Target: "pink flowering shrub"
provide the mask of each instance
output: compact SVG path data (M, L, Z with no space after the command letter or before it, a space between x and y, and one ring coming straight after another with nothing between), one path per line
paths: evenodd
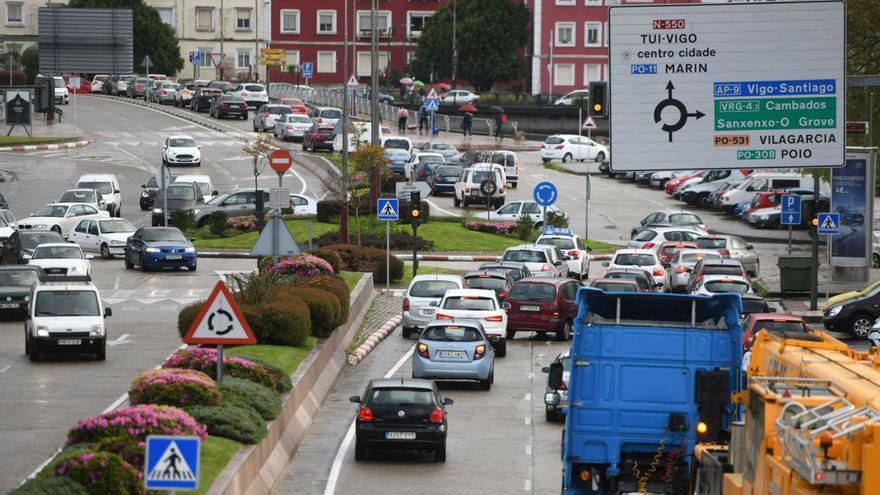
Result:
M311 276L334 273L332 265L323 259L319 257L309 254L305 254L299 256L283 258L273 265L271 263L267 264L267 269L276 274L282 275L305 276Z
M207 428L197 422L183 410L176 407L151 404L146 404L122 408L103 414L89 417L79 422L68 434L67 444L85 443L96 442L107 438L125 435L140 441L145 441L146 437L151 434L199 436L203 441L207 436Z
M288 392L292 386L290 380L283 371L266 363L252 361L247 359L236 357L224 357L224 376L247 379L267 387L278 392ZM213 348L189 347L178 351L174 354L164 363L163 368L168 369L175 368L195 370L200 371L212 378L216 378L217 350Z
M253 217L231 217L226 219L226 223L227 227L240 231L244 232L248 232L257 230L257 226Z
M56 466L53 475L71 478L81 484L89 494L98 495L112 494L123 495L141 494L145 493L141 475L136 468L126 462L118 455L107 452L94 452L89 451L66 458Z
M155 404L185 407L196 405L217 405L219 401L219 396L216 384L208 375L197 370L185 369L162 369L143 372L135 379L129 391L129 400L132 405L141 404Z
M464 227L469 230L483 232L505 236L512 236L516 227L516 223L512 222L484 222L468 221L464 223Z

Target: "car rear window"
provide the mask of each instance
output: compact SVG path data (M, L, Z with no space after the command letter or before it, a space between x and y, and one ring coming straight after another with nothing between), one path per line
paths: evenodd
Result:
M250 85L245 85L245 90L252 92L261 92L265 91L265 89L262 85L254 84L248 84Z
M650 241L656 237L657 233L651 230L644 230L636 236L634 240L639 241Z
M635 285L629 283L625 283L607 282L596 281L591 284L591 287L610 292L637 292Z
M557 247L563 250L570 250L575 249L574 241L570 238L561 238L558 237L554 238L543 238L539 239L539 244L549 244Z
M0 285L5 287L12 286L24 286L37 285L39 282L39 278L36 271L28 269L19 269L15 270L0 271Z
M522 262L527 263L547 263L546 255L543 251L533 250L507 250L503 256L502 261Z
M435 326L429 328L420 335L420 340L425 340L445 342L474 342L482 340L481 336L478 330L469 327L453 326Z
M442 298L447 289L456 289L460 287L455 282L443 280L424 280L415 282L408 292L409 295L413 297L428 298Z
M742 294L748 291L749 287L747 283L736 281L710 281L705 283L705 289L710 292L717 293L725 293L729 292Z
M699 238L695 240L700 248L709 249L723 249L726 247L727 239L723 238Z
M648 291L650 287L646 276L635 273L618 272L616 273L607 273L605 277L609 279L614 279L629 280L635 282L638 286L640 290L644 291Z
M556 144L560 144L564 142L564 139L554 136L550 136L545 140L545 144L556 145Z
M625 266L631 265L638 266L653 266L656 262L654 256L647 254L619 254L615 257L614 264Z
M742 313L747 314L763 312L767 312L766 302L759 299L743 298L742 301L743 308Z
M368 399L368 404L373 405L415 405L430 406L434 405L434 395L431 390L399 388L377 388L372 390Z
M267 113L278 115L283 114L287 114L292 113L292 111L289 107L285 106L280 106L278 107L271 107L267 109Z
M795 321L772 321L766 320L757 322L754 326L755 333L761 330L766 330L772 333L805 333L808 331L803 323Z
M458 310L487 311L495 310L495 303L494 299L484 297L472 296L454 296L446 299L443 305L443 309Z
M741 267L734 265L706 265L703 270L703 275L742 275L743 271Z
M436 174L446 177L456 176L456 177L460 175L462 170L460 167L448 167L440 166L436 172Z
M477 276L464 279L467 288L481 289L496 290L505 288L506 284L505 279L494 277L484 277Z
M21 247L25 249L31 250L40 244L54 242L64 242L60 235L53 233L35 234L29 233L20 235L20 239Z
M410 143L403 139L386 139L383 145L385 149L392 148L398 149L409 150L410 148Z
M556 286L552 284L536 282L524 282L515 284L509 294L508 299L522 301L553 301L556 297Z
M700 218L693 214L687 214L680 213L669 215L668 221L673 224L698 224L702 223Z
M680 256L679 263L692 263L696 264L700 259L721 259L720 255L713 253L687 253Z
M333 109L324 110L320 111L319 116L323 118L335 119L339 119L342 115L340 110Z

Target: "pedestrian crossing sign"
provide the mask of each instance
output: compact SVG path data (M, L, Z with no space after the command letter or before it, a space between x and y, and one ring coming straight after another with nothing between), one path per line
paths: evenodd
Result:
M395 221L399 219L399 206L398 199L394 198L379 198L377 204L377 218L381 221Z
M181 490L194 490L198 488L199 473L200 441L199 437L149 435L146 444L144 477L146 489L170 491Z
M821 235L838 235L840 228L840 217L839 213L818 213L818 220L817 233Z
M434 99L428 99L425 104L426 110L431 112L435 112L439 110L439 105L438 100Z

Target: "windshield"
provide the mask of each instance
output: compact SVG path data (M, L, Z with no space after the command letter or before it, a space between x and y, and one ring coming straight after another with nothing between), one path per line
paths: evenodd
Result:
M36 270L24 269L17 269L15 270L8 270L0 271L0 286L28 286L37 284L39 280Z
M633 240L636 241L649 241L653 239L657 234L655 231L649 230L644 230L638 234Z
M112 220L103 220L99 221L100 231L105 234L134 232L136 230L130 222L124 219L114 219Z
M619 254L615 257L614 264L617 265L652 266L656 264L654 256L647 254Z
M197 146L196 142L190 138L172 138L169 142L169 147L181 147L192 148Z
M555 238L545 238L538 239L538 244L549 244L557 247L563 250L571 250L575 249L574 241L570 238Z
M191 201L195 199L195 192L191 186L185 187L172 187L167 188L167 199L172 200L186 200ZM163 197L162 191L160 191L157 201L161 202Z
M703 275L742 275L743 271L740 266L732 265L706 265L703 270Z
M742 301L743 308L742 313L745 314L758 313L769 312L767 305L765 301L761 299L743 298Z
M304 123L312 124L310 123L312 123L311 119L307 116L299 114L292 114L287 118L289 122Z
M445 161L442 155L420 155L418 158L421 163L444 163Z
M705 289L710 292L717 293L723 293L730 292L742 294L748 291L749 287L747 283L735 281L710 281L705 283Z
M430 327L420 335L420 340L425 340L445 342L474 342L481 341L482 338L478 330L469 327L451 326L437 326Z
M245 85L245 90L253 92L261 92L265 91L265 89L262 85L254 84L247 84L249 85Z
M503 256L502 261L507 261L531 263L547 263L546 254L542 251L534 250L507 250Z
M556 145L556 144L560 144L564 142L564 139L559 137L554 136L550 136L545 140L545 144Z
M32 257L34 259L82 259L83 257L80 249L76 246L39 246L34 251Z
M153 228L144 230L144 241L149 242L165 241L172 242L189 242L180 230L173 228Z
M469 288L493 290L500 290L505 288L506 284L504 279L489 277L480 277L478 276L465 279L466 286Z
M489 298L474 296L455 296L445 299L442 309L459 310L486 311L492 311L496 309L493 299Z
M509 294L508 299L523 301L553 301L556 296L556 287L552 284L527 282L529 283L516 283Z
M112 184L109 182L88 182L82 181L77 184L77 188L90 189L96 190L102 194L112 194L113 192Z
M33 216L38 217L64 217L65 214L68 208L67 206L49 205L41 208L36 211Z
M699 238L695 240L699 247L707 249L724 249L726 246L726 239L722 238Z
M802 322L794 321L760 321L755 324L754 328L758 331L765 330L774 333L805 333L809 331Z
M444 143L433 143L431 146L432 149L437 150L452 150L456 149L450 144Z
M22 248L30 250L41 244L53 242L64 242L60 235L53 233L29 233L20 235L20 240Z
M693 214L671 214L668 221L673 224L702 224L701 219L697 216Z
M409 405L434 406L435 404L433 393L431 390L420 389L388 388L380 388L372 390L367 403L373 406L392 405L396 406Z
M410 145L406 140L400 139L386 139L383 145L386 149L391 149L389 148L408 150L410 149Z
M591 284L591 288L596 288L604 291L611 292L638 292L637 288L634 284L630 283L596 281Z
M87 203L95 201L95 191L66 191L61 197L58 202L61 203L71 202L74 203Z
M100 316L98 302L96 293L91 290L60 290L58 291L41 291L37 293L35 304L35 316Z
M455 282L443 280L424 280L415 282L408 292L409 296L423 298L442 298L447 289L456 289L460 287Z
M340 110L331 109L329 110L324 110L320 111L319 116L323 118L334 119L339 119L342 115Z

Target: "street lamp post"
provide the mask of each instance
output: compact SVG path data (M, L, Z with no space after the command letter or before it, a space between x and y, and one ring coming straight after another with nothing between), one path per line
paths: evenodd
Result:
M378 13L378 0L372 0L371 9L371 79L370 83L371 87L370 111L371 117L371 144L375 146L379 144L379 128L380 122L378 104L378 31L377 27Z
M455 89L457 88L457 82L456 78L457 70L458 59L457 44L457 7L456 0L453 0L453 19L452 62L452 88Z
M342 111L342 194L343 209L341 209L340 220L340 242L346 245L349 241L349 221L348 180L348 94L347 78L345 76L349 70L349 14L348 9L349 1L344 0L344 35L343 58L343 75L342 88L343 92Z

